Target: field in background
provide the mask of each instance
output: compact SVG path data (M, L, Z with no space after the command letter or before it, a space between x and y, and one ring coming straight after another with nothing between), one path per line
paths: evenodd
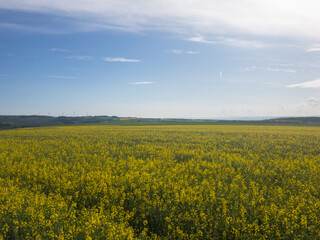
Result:
M320 127L252 126L213 126L85 126L29 128L12 130L4 130L0 132L0 239L159 239L320 239Z
M265 126L316 126L320 127L320 117L301 117L283 118L264 120L226 120L192 119L164 118L142 118L128 117L106 116L105 115L99 116L62 116L56 117L50 116L28 115L0 115L0 130L35 127L54 126L79 126L102 125L132 126L146 126L169 125L242 125Z

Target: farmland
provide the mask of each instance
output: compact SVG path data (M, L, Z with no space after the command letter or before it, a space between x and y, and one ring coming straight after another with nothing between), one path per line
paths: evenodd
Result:
M164 126L102 126L72 126L15 129L0 131L0 239L316 239L320 238L320 127L274 126L235 126L206 125Z

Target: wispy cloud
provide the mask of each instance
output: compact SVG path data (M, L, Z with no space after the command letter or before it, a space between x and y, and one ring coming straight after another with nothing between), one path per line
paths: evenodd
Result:
M166 53L173 54L175 54L179 55L183 53L183 51L178 49L173 49L171 50L166 50Z
M264 67L250 66L252 67L248 67L243 70L247 71L260 70L274 72L279 72L292 73L296 73L296 70L295 69L291 69L277 68Z
M319 14L320 2L316 0L307 0L303 1L295 0L287 0L277 1L275 6L275 1L231 0L227 1L213 0L188 1L178 0L155 0L146 2L142 0L131 1L127 0L110 1L102 0L84 0L80 1L72 0L67 1L63 0L47 1L41 0L2 0L0 3L0 9L8 9L20 11L36 12L47 14L65 16L80 22L85 18L87 23L86 30L96 30L96 25L103 26L114 26L115 28L140 29L159 29L178 32L199 32L205 34L218 34L222 35L236 32L243 35L244 34L262 36L279 36L320 39ZM87 27L91 25L93 28Z
M103 26L113 26L116 28L131 29L159 29L178 32L198 32L206 35L214 34L227 35L231 33L235 33L260 36L283 36L288 37L320 39L319 23L320 19L319 12L320 6L320 2L316 0L309 0L301 1L297 0L265 1L241 0L230 0L226 1L216 0L182 1L184 0L155 0L146 2L142 0L131 1L129 0L108 1L104 0L84 0L80 1L74 0L57 0L53 1L43 0L0 0L0 9L8 9L22 11L35 12L54 15L66 16L79 22L86 18L86 30L96 30L96 25ZM94 26L91 28L87 26Z
M246 40L234 38L219 37L218 39L218 43L228 45L235 47L250 48L263 48L267 46L266 44L259 41Z
M30 32L34 33L51 34L62 34L66 32L62 30L57 30L53 29L45 28L38 26L29 26L20 24L12 23L0 23L0 29L15 30L15 31ZM0 3L0 10L1 8L1 1Z
M320 68L320 63L311 59L310 58L309 62L305 61L297 61L294 59L293 58L291 63L287 63L287 62L288 60L285 61L286 63L271 63L270 65L282 68L288 68L303 69L307 69Z
M267 46L265 43L258 41L246 40L234 38L220 37L214 38L213 40L209 40L202 36L198 36L194 37L188 38L185 40L199 43L210 44L218 44L227 45L235 47L250 48L263 48Z
M320 52L320 45L318 44L314 45L313 45L306 50L306 52Z
M50 51L55 52L70 52L70 50L58 48L51 48Z
M78 77L68 76L64 76L54 75L50 75L46 77L57 79L68 79L72 80L73 79L80 79Z
M309 81L297 84L291 84L286 86L286 87L291 88L320 88L320 78L314 80L313 81Z
M201 36L198 36L194 37L188 38L185 40L199 43L212 44L216 44L217 42L215 41L207 40L203 37Z
M82 60L90 60L94 59L90 56L68 56L65 58L69 59Z
M199 52L193 51L188 51L177 49L170 49L172 50L167 49L166 52L168 54L174 54L178 55L185 54L199 54Z
M148 81L145 81L141 82L133 82L129 84L136 85L143 85L154 84L154 82Z
M187 51L184 53L191 54L199 54L201 52L193 51Z
M305 51L309 52L320 52L320 47L313 47L315 48L310 48Z
M119 57L103 57L102 59L107 62L130 62L132 63L141 62L141 60L137 59L121 58Z

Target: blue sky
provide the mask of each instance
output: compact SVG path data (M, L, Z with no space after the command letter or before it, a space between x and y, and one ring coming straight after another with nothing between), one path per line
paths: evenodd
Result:
M320 2L313 0L301 1L295 0L291 1L233 0L228 1L208 0L152 0L148 1L136 0L79 0L1 0L0 8L0 114L87 115L107 115L149 117L219 118L270 116L320 116L320 17L318 13Z

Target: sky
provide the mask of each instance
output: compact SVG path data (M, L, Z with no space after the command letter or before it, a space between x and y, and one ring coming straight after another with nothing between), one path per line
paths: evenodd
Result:
M267 0L148 0L0 0L0 115L32 114L58 116L113 115L124 117L200 118L225 118L299 116L320 116L320 13L320 1L314 0Z

